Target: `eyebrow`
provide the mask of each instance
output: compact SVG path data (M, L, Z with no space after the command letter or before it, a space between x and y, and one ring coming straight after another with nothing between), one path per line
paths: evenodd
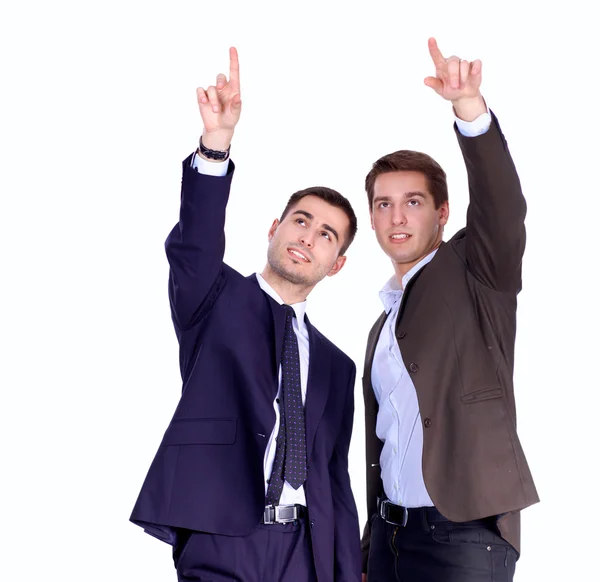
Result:
M419 191L411 191L403 193L403 198L408 199L417 196L422 198L426 200L426 193ZM393 199L389 196L378 196L374 198L373 203L378 202L389 202Z
M339 241L339 237L338 233L334 228L327 224L323 224L322 227L323 229L328 231L332 233L336 239L336 241ZM295 210L292 215L296 215L299 214L304 216L310 220L311 220L315 219L313 215L305 211L301 210Z

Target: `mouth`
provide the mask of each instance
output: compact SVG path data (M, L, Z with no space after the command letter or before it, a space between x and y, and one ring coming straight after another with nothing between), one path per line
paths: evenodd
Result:
M389 240L394 244L400 244L404 243L410 239L412 235L405 233L394 233L389 236Z
M287 251L290 257L296 260L297 261L305 263L310 263L310 261L308 257L304 254L298 250L294 248L288 248Z

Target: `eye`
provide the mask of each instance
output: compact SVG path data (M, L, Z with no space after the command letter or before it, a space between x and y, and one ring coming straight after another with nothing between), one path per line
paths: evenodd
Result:
M295 222L301 225L302 226L304 226L306 223L305 219L299 218L297 218Z
M388 202L380 202L378 206L380 208L388 208L390 205L390 203Z
M412 199L408 201L408 205L411 206L418 206L420 205L420 201L416 199Z
M329 240L331 239L331 238L330 234L326 231L322 231L320 235Z

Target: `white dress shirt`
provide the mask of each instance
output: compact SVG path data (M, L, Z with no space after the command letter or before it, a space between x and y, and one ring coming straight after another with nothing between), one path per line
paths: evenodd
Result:
M376 435L384 443L380 459L381 474L385 493L392 503L410 508L434 505L425 486L422 468L423 430L415 387L405 367L395 335L395 328L404 290L411 278L435 256L437 249L425 257L404 276L400 286L395 275L380 290L380 298L388 315L377 343L371 373L372 384L379 407L376 426ZM464 136L473 137L484 133L490 128L491 116L488 111L470 123L456 118L457 127Z
M223 161L216 161L212 162L207 160L195 153L194 154L192 160L192 167L202 174L219 177L225 176L227 173L230 159Z

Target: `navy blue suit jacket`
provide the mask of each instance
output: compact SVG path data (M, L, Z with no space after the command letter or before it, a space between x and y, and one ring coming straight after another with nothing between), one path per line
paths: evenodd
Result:
M278 374L285 321L284 309L262 291L255 276L245 277L223 263L225 213L234 167L231 161L226 177L203 176L190 167L190 158L184 161L180 217L165 244L170 267L169 293L172 316L180 348L180 365L183 382L182 396L148 472L130 519L155 536L169 543L175 542L175 527L226 535L246 535L261 522L265 504L264 459L266 446L275 422L274 401L278 388ZM347 461L353 421L355 364L306 320L309 333L309 371L306 401L306 426L308 473L305 488L318 581L359 581L361 573L358 517L349 479Z

